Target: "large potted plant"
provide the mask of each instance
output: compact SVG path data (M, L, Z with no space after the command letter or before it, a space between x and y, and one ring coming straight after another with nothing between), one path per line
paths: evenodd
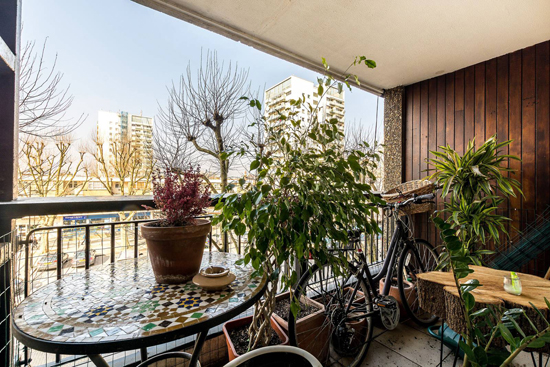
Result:
M151 222L141 226L141 233L147 244L149 256L157 283L175 284L186 282L199 272L207 236L211 229L211 222L207 219L197 219L196 217L204 212L204 209L210 205L210 196L208 188L203 183L199 169L189 168L179 171L168 168L164 170L163 175L156 174L153 181L153 198L156 208L160 210L163 218L157 221Z
M227 196L215 206L221 212L213 221L221 224L224 231L233 231L238 235L247 235L247 245L244 250L244 258L241 263L251 264L258 274L265 274L268 280L267 290L264 297L256 304L252 321L249 330L249 350L269 344L269 329L277 292L289 289L297 282L296 261L305 261L309 257L320 265L328 264L343 272L347 263L343 253L331 251L336 244L346 245L349 241L347 231L355 227L364 228L368 234L376 232L378 227L371 214L377 210L371 203L378 200L373 194L370 184L361 182L364 177L374 177L367 165L359 164L369 153L354 149L346 150L343 143L344 135L339 120L322 118L317 106L312 106L305 95L298 99L289 101L293 109L287 114L280 113L276 122L268 121L263 117L254 122L255 127L262 126L264 141L258 142L250 140L255 154L249 168L255 179L248 181L240 180L242 195L232 194ZM342 92L343 85L337 82L328 74L329 66L323 61L327 73L324 79L320 78L317 92L320 100L329 92ZM261 102L255 99L243 98L264 117ZM374 62L359 56L352 65L365 64L369 67L374 67ZM293 298L291 310L296 316L300 309L299 302ZM238 154L250 153L250 147L244 147ZM348 79L353 80L353 75L347 75L344 83L349 86ZM303 119L302 111L309 111L309 118ZM368 157L374 159L378 156L373 153ZM290 271L283 272L283 267Z

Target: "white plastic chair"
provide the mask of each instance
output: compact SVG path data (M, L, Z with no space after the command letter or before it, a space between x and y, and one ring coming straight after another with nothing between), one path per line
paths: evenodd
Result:
M279 345L275 346L263 347L249 352L235 359L224 366L225 367L253 367L257 366L270 367L322 367L322 365L315 357L305 350L290 346Z

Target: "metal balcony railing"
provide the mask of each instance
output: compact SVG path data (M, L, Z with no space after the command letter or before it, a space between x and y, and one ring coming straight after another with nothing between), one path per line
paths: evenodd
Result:
M80 213L124 213L124 209L146 214L137 219L105 222L83 223L31 228L23 234L12 233L5 237L4 246L0 238L0 275L12 274L0 279L1 293L0 326L6 341L0 347L0 351L13 349L11 361L25 366L32 359L32 366L55 366L68 365L73 366L88 365L88 359L84 357L53 355L31 350L12 340L9 334L9 324L10 310L40 287L64 277L69 274L131 257L146 256L147 251L145 242L140 236L139 225L156 219L156 211L144 212L140 204L152 205L150 197L124 198L80 198L30 199L21 200L20 205L25 207L11 207L12 211L25 215L36 213L37 216L66 214L68 206L73 209L71 218L80 217ZM361 237L361 248L373 265L384 260L394 227L394 219L380 214L374 218L382 230L381 234ZM239 236L229 233L222 233L220 226L214 226L207 240L207 251L223 251L241 254L247 244L247 235ZM133 351L121 353L116 353L106 359L116 364L133 360ZM3 208L0 203L0 213Z

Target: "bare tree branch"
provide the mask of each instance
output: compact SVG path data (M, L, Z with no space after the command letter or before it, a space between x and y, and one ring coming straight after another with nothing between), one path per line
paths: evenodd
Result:
M200 157L210 158L219 169L222 191L226 189L229 170L232 160L225 156L233 150L240 141L241 129L237 128L247 110L247 105L239 98L248 94L250 87L248 80L248 71L241 69L237 65L220 63L215 52L207 52L206 57L201 59L201 64L194 77L190 64L188 65L186 73L181 75L178 85L174 83L168 87L169 96L165 107L159 106L158 121L163 125L174 135L189 142Z
M70 86L62 87L63 74L56 71L57 61L57 54L49 67L45 55L47 38L39 51L35 47L35 41L28 42L24 45L21 53L20 64L21 69L19 79L19 124L20 132L28 135L44 137L56 137L68 135L80 126L85 120L87 116L81 114L79 118L75 120L67 117L67 111L73 103L74 98L69 92Z

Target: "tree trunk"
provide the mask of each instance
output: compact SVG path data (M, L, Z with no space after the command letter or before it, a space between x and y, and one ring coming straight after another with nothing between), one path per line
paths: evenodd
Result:
M249 350L251 350L268 345L271 337L270 327L271 328L270 320L274 309L278 287L278 281L268 281L267 288L263 299L259 300L255 305L253 319L248 332L250 337L249 344ZM272 260L267 260L264 265L264 272L268 279L271 279L273 272L273 267Z
M226 192L228 177L228 166L227 161L220 158L219 160L220 168L221 189L221 193L225 193Z

